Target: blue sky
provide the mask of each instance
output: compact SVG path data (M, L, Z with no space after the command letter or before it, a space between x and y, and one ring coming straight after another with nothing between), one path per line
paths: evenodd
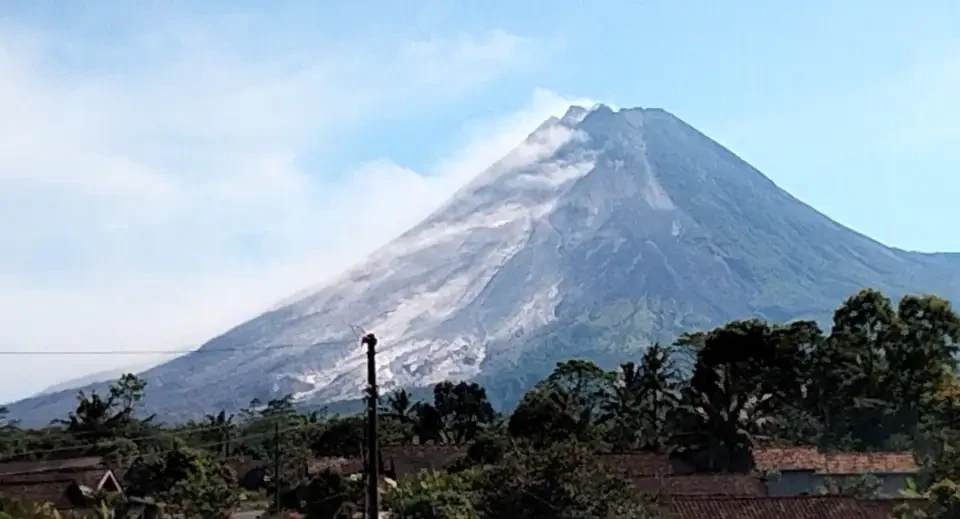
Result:
M769 2L648 1L596 2L174 2L55 2L0 1L0 310L0 348L138 350L191 347L297 290L339 271L420 219L462 183L513 146L541 120L575 102L666 108L739 154L796 196L848 226L892 245L908 249L960 251L960 235L952 231L960 163L955 144L960 138L960 7L954 2L847 1ZM62 378L151 358L133 355L108 357L6 357L0 367L0 400L23 395Z

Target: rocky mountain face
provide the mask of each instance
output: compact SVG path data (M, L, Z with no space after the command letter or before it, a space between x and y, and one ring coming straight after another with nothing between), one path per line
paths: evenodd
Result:
M920 254L887 247L837 223L791 196L737 156L664 110L635 108L615 111L601 104L591 110L573 106L562 118L545 121L526 141L479 176L430 217L324 287L240 325L203 345L199 350L145 372L150 410L172 418L223 408L234 409L255 397L264 400L292 392L302 402L326 402L359 398L365 382L365 356L357 343L356 326L379 334L379 377L384 389L425 386L446 379L480 379L501 403L510 403L559 359L585 355L607 365L636 356L651 340L671 341L678 333L720 324L730 319L759 316L778 321L800 318L826 318L843 298L868 285L895 297L907 292L935 292L948 297L960 295L960 255ZM72 390L28 399L10 406L11 414L29 420L63 414L75 404Z

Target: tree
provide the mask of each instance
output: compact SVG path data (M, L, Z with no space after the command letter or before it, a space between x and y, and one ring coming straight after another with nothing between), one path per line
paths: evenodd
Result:
M587 431L583 430L584 424L577 420L569 411L575 405L570 401L571 395L559 388L548 385L539 384L526 393L510 417L508 423L508 431L512 436L532 440L536 445L543 446L553 442L588 436Z
M296 487L283 501L290 508L294 508L305 514L306 519L349 519L360 509L363 498L363 485L358 481L353 481L338 474L327 471L318 475Z
M472 503L474 472L460 472L455 474L433 471L427 471L400 480L397 487L386 492L384 506L396 516L408 519L475 519L479 516Z
M485 389L476 383L460 382L456 384L448 381L434 385L434 404L423 403L416 406L417 421L413 429L422 442L429 441L459 445L470 441L476 437L482 428L493 421L496 414L488 400Z
M409 393L403 388L388 395L386 406L382 406L380 410L386 422L394 426L402 444L408 444L412 442L414 435L414 425L417 419L417 414L419 403L414 401Z
M607 438L616 448L638 447L651 450L660 450L668 440L667 419L669 412L677 406L681 379L673 358L674 348L666 348L657 343L646 349L638 368L632 363L623 364L601 407L603 411L599 422L610 425Z
M546 383L565 392L571 397L570 403L577 407L570 411L584 423L592 423L595 417L599 414L602 403L606 398L616 375L604 371L592 361L579 359L575 359L558 363L555 369L546 379Z
M478 477L477 509L487 518L508 517L516 519L577 519L586 517L602 519L626 518L633 519L658 517L655 510L641 500L625 481L598 466L585 446L574 443L555 443L543 450L516 450L508 454L501 463L484 469Z
M315 440L311 443L311 448L314 453L321 456L359 456L361 452L361 447L365 433L365 417L359 416L334 417L324 424Z
M236 425L233 422L235 416L227 414L225 410L221 410L218 414L209 414L205 416L206 422L203 436L205 444L213 443L217 445L220 452L224 457L230 456L231 442Z
M820 420L824 426L823 447L850 447L862 449L881 445L890 432L886 427L891 409L886 398L887 390L885 385L889 368L886 352L890 349L890 345L900 334L897 316L889 299L876 290L863 290L847 299L834 313L833 326L829 337L815 354L814 363L815 383L811 386L819 390Z
M601 413L597 423L607 426L606 435L606 440L613 445L615 450L624 450L632 448L637 444L638 435L642 426L642 393L639 380L639 375L634 363L630 362L621 365L616 380L606 398L601 404Z
M960 516L960 487L950 479L945 479L933 484L928 491L921 493L914 488L908 489L905 493L908 497L919 498L926 498L924 503L902 503L895 508L892 515L896 519L953 519Z
M131 435L135 432L133 428L139 425L135 415L139 403L143 398L146 382L132 374L124 374L118 381L110 385L107 396L103 396L95 391L87 395L82 390L78 393L76 410L70 413L67 420L57 420L56 422L66 425L68 432L89 443L95 443L107 439ZM151 421L151 417L143 421Z
M598 436L597 426L617 375L606 372L589 360L575 359L558 363L554 370L547 378L536 385L524 396L509 422L509 429L512 435L534 438L540 442L573 436L582 440L588 440Z
M23 502L17 499L0 494L0 519L61 519L61 516L53 505L49 503L40 504L28 503Z
M748 471L752 465L751 449L768 434L777 420L778 405L789 400L792 388L801 383L795 365L803 365L805 361L797 345L784 340L778 329L758 320L735 321L695 338L699 344L692 376L672 419L673 444L695 464L708 471Z
M882 481L873 474L868 473L846 476L834 476L825 478L822 484L818 490L821 495L835 495L851 497L859 499L876 499L880 497L882 490Z
M141 457L128 469L124 477L127 495L139 497L152 497L167 504L173 512L200 519L219 519L228 517L236 502L232 488L236 482L232 481L233 475L214 458L200 451L184 448L168 452L162 457Z
M956 368L954 358L960 338L960 319L947 301L934 296L904 296L895 311L890 300L877 291L864 290L847 299L835 312L832 333L812 354L811 388L815 405L809 408L823 425L822 446L832 448L876 449L911 441L916 436L923 421L938 410L941 389L947 385Z
M898 409L899 429L906 433L913 433L912 428L927 414L933 411L938 402L942 399L941 392L953 382L957 367L955 358L960 340L960 318L953 310L949 302L935 296L917 296L907 295L900 300L897 313L899 337L891 341L886 352L889 369L884 386L888 397Z
M197 470L190 471L187 477L176 482L163 494L163 500L170 511L181 516L199 519L227 519L231 517L233 508L236 504L236 498L231 483L218 466L207 461L200 464Z
M409 392L404 389L400 389L387 396L387 405L380 408L381 413L383 414L384 418L394 420L400 423L407 424L412 424L415 420L415 404Z

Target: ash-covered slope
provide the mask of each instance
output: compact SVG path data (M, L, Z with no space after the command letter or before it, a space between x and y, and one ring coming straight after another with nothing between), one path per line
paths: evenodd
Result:
M889 248L838 224L794 198L735 155L665 111L657 109L612 110L601 105L589 111L575 106L562 119L549 119L520 146L464 188L432 216L320 290L241 325L204 345L200 350L146 372L149 408L164 415L237 407L256 397L264 399L294 391L302 400L324 401L357 398L364 384L364 361L352 326L360 326L381 336L379 377L385 387L427 385L447 378L476 378L495 383L496 395L508 401L560 358L581 354L612 362L654 339L669 340L679 332L755 314L776 320L824 316L846 296L864 286L875 286L895 296L908 291L935 291L949 297L960 293L960 262L955 255L911 253ZM72 393L58 393L13 404L10 412L22 417L59 415L73 404Z

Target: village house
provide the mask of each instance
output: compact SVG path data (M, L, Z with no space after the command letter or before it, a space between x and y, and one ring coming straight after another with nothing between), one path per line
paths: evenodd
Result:
M103 493L111 493L123 495L123 490L118 478L100 457L85 457L62 460L42 461L25 461L0 463L0 492L23 501L40 504L49 503L60 511L79 511L92 509L95 505L96 497ZM133 503L128 503L127 517L148 519L156 516L156 506L143 500Z
M893 498L899 497L908 484L908 480L916 476L919 469L914 455L909 452L822 452L812 447L760 448L753 453L756 470L766 476L766 484L770 496L779 497L817 494L830 480L839 481L869 474L879 479L882 497Z
M663 503L675 519L868 519L889 519L896 506L909 500L863 500L847 497L825 496L754 497L705 496L685 496L667 499Z

